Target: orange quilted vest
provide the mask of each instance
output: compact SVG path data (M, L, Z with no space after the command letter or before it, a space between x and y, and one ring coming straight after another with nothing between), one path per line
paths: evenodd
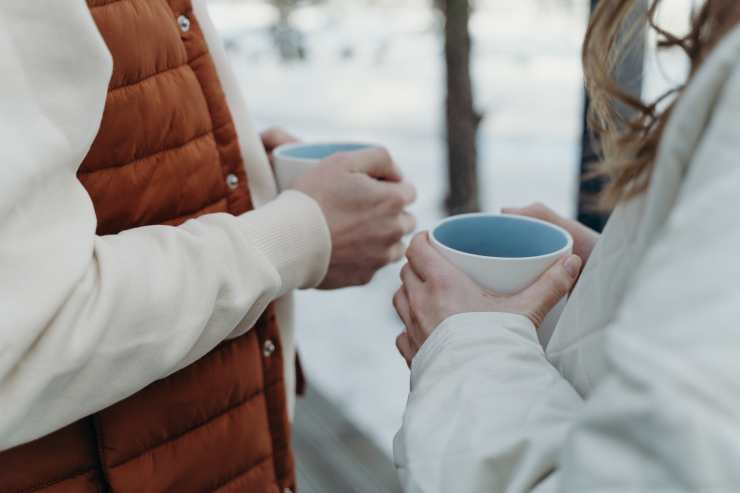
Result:
M0 493L39 492L111 492L130 493L161 492L260 492L279 493L294 486L294 473L279 334L272 307L268 309L251 332L241 338L222 344L199 362L150 386L122 402L44 438L0 454ZM77 175L94 201L100 234L115 234L126 229L153 224L175 225L205 213L224 212L240 214L252 209L244 166L234 125L213 62L189 0L88 0L91 12L113 56L114 67L101 128Z

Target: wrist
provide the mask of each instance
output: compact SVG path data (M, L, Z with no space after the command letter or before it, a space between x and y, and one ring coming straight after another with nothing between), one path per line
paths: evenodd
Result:
M331 241L327 224L323 212L315 200L298 191L286 191L279 195L276 199L257 210L242 216L243 225L248 232L250 239L279 273L281 280L280 296L294 289L316 287L324 278L328 268L331 251Z

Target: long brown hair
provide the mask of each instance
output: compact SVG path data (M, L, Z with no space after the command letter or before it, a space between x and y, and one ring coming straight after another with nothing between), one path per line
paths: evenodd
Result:
M610 208L619 202L633 197L645 191L649 185L656 156L663 131L672 109L684 86L676 87L655 101L647 102L629 94L615 81L615 68L630 47L635 36L644 34L645 27L656 32L659 48L680 48L687 56L691 67L689 79L693 76L711 51L732 28L740 23L740 2L736 0L708 0L692 14L690 32L683 36L677 36L661 28L656 21L656 14L663 0L651 0L646 15L640 12L644 0L602 0L594 13L584 42L583 61L587 87L592 101L589 121L592 131L599 139L603 161L597 172L608 179L608 183L598 202L600 207ZM630 108L633 116L626 121L619 106Z

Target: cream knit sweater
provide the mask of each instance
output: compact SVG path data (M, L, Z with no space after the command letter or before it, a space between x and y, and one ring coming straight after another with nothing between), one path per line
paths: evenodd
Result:
M293 394L294 374L290 291L315 286L325 276L331 249L329 233L320 208L312 199L296 191L277 195L274 180L259 138L249 122L247 111L203 3L195 0L195 12L204 30L232 111L245 159L253 199L258 209L242 216L214 215L191 221L180 227L146 227L107 237L96 236L96 218L92 204L75 173L98 131L113 62L83 0L25 0L0 2L0 256L0 451L38 438L123 399L147 385L197 360L224 339L248 332L267 304L279 298L278 315L283 332L289 395Z

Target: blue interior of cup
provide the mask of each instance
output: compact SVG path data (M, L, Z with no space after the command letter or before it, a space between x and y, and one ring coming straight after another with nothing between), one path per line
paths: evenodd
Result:
M342 152L354 152L372 147L365 144L305 144L307 145L297 146L279 151L282 156L291 158L300 159L320 160L328 157L334 154Z
M568 238L559 230L544 224L515 217L503 216L469 216L451 220L437 227L434 231L434 237L442 244L452 249L471 254L490 257L507 258L518 258L544 256L559 251L568 245Z

